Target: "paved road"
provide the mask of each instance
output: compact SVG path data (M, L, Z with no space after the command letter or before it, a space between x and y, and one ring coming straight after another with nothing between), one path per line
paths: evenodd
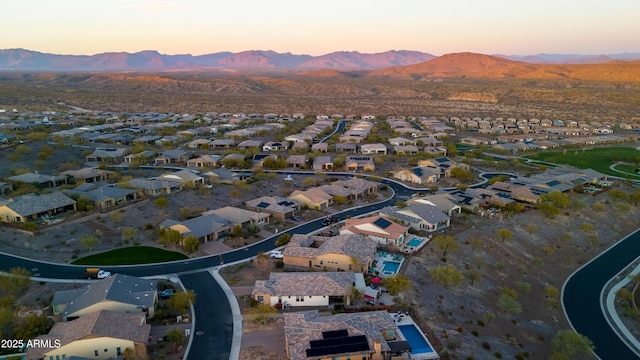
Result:
M203 359L214 360L229 360L233 336L233 316L230 305L223 290L209 272L203 271L179 277L185 288L196 292L196 300L194 306L194 313L197 314L193 331L193 337L187 360L199 360Z
M596 355L603 360L639 359L640 357L627 346L611 327L604 315L602 295L603 289L610 280L614 278L640 255L640 229L586 264L569 277L563 287L561 298L563 306L569 321L576 331L586 336L594 343Z

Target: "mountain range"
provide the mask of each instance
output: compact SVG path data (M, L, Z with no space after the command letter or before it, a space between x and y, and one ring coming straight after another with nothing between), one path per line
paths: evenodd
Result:
M425 63L438 58L446 58L448 54L438 57L424 52L404 50L369 54L352 51L334 52L320 56L300 55L270 51L252 50L235 53L223 52L195 56L190 54L172 55L162 54L156 51L143 51L134 53L120 52L113 52L90 55L67 55L51 54L22 49L0 49L0 70L9 71L76 72L144 71L230 69L289 70L303 70L307 71L320 70L374 70L415 65ZM599 64L615 61L627 61L640 59L640 53L625 53L621 54L590 56L584 55L541 54L528 56L498 55L490 56L495 59L501 59L533 64Z

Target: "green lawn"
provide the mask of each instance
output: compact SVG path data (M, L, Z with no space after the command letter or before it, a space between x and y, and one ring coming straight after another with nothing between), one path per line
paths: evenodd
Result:
M121 248L102 253L94 254L76 260L71 264L80 265L124 265L141 264L158 263L171 261L189 259L184 254L153 247L143 246L135 246L133 247Z
M567 149L566 151L548 152L542 152L525 156L526 158L554 163L571 165L575 167L583 169L590 168L603 173L616 176L624 177L623 174L610 170L609 167L618 161L633 161L640 157L640 152L634 148L626 147L607 147L603 148L597 148L586 150Z

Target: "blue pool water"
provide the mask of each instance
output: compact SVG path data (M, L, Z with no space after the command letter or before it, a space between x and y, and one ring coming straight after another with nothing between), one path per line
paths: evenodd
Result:
M422 240L424 239L414 238L408 242L407 245L407 246L416 247L416 248L420 246L420 244L424 241Z
M412 324L410 325L398 325L399 329L402 333L411 347L412 349L411 353L414 354L433 352L434 351L429 344L425 339L418 328Z
M399 269L400 263L399 262L387 261L383 261L383 273L397 273L398 269Z

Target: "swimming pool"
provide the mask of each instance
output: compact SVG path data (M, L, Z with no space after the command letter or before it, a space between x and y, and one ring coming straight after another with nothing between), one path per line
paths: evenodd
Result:
M424 240L419 238L414 238L411 240L406 244L407 246L416 247L416 248L420 246Z
M411 354L417 354L433 352L434 351L426 339L422 334L420 330L414 325L410 324L411 325L398 325L398 328L401 332L407 341L410 345L412 349Z
M383 261L383 274L386 274L397 273L400 266L400 262L388 261Z

